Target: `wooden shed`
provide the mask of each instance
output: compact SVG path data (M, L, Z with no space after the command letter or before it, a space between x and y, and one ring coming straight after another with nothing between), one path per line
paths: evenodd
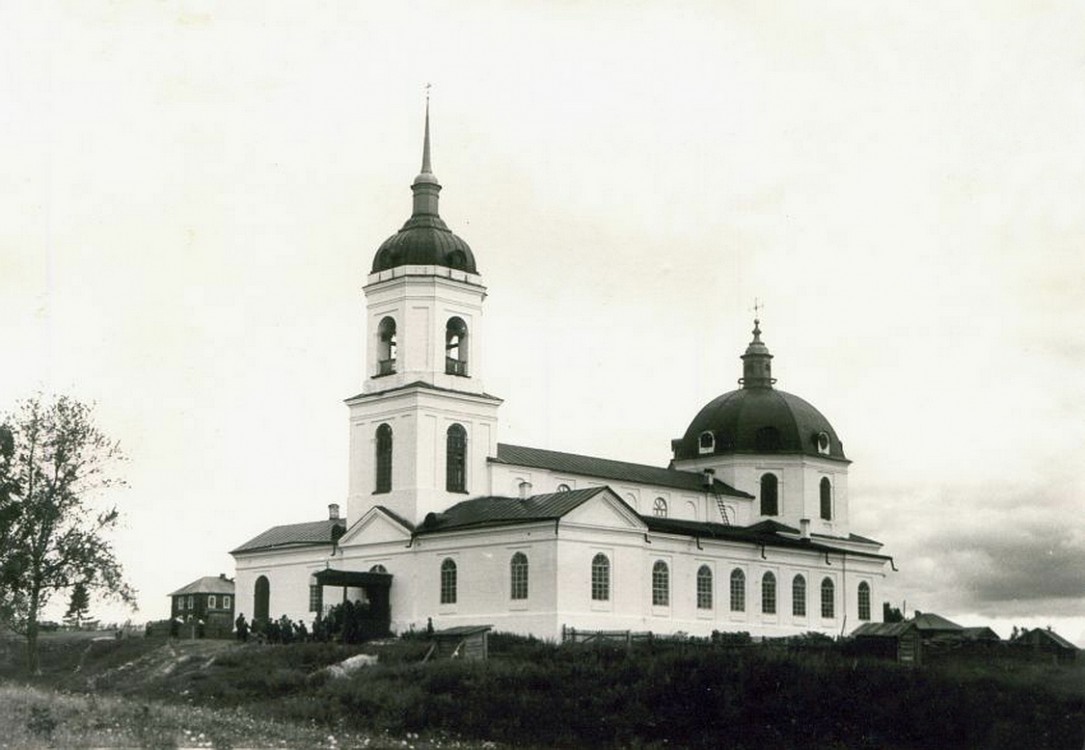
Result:
M1057 663L1073 663L1077 658L1078 648L1061 636L1049 629L1036 628L1023 632L1015 639L1010 644L1016 648L1027 648L1042 654L1050 654Z
M484 660L488 658L488 634L493 629L492 625L471 625L448 628L432 633L433 646L426 658L456 658Z
M917 612L913 618L902 622L890 623L865 623L851 633L861 653L884 658L892 658L901 663L910 664L920 664L923 660L924 647L936 643L950 639L961 639L964 628L936 614Z

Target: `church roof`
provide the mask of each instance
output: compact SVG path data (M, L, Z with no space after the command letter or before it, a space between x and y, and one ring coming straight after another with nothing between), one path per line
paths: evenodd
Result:
M234 593L235 586L232 580L226 579L224 575L218 576L207 576L199 578L191 583L169 594L170 597L193 594L224 594L229 595Z
M321 521L275 526L260 534L231 551L231 554L301 546L310 546L320 544L330 544L332 540L332 529L336 526L345 527L344 519L326 519Z
M676 534L704 539L714 539L763 545L767 547L789 548L837 554L844 553L854 556L877 559L890 560L888 556L875 553L840 548L818 540L796 538L791 535L800 533L797 529L769 520L745 527L716 523L640 515L650 532Z
M429 513L416 531L417 535L475 527L484 527L552 520L560 518L589 499L608 490L605 486L537 495L526 498L484 496L462 501L439 513Z
M724 393L706 404L693 419L682 437L672 441L674 460L687 460L719 455L744 454L802 454L847 462L841 441L826 417L812 405L800 397L774 388L776 379L771 376L771 355L760 337L759 321L755 320L754 337L742 358L744 363L744 377L740 379L741 388Z
M605 479L645 484L704 493L704 475L699 472L692 472L625 462L582 455L500 443L497 447L497 456L489 458L490 462L550 470L558 472ZM715 494L747 498L753 497L714 478L712 490Z

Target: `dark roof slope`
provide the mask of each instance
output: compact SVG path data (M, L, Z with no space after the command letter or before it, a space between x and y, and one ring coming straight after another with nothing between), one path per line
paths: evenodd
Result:
M322 544L330 544L332 540L332 529L336 526L345 527L345 521L341 519L326 519L321 521L275 526L253 538L231 551L231 554L281 548Z
M704 491L704 476L699 472L691 472L548 450L498 443L497 456L489 458L490 462L551 470L556 472L660 486L700 493ZM746 498L753 497L718 480L713 480L713 491L718 494Z
M235 589L234 582L222 576L206 576L200 578L185 586L169 594L169 596L176 596L192 594L233 594Z
M441 513L430 513L417 530L416 534L423 534L477 527L486 527L555 519L560 518L592 497L608 490L604 486L584 489L538 495L527 498L517 498L486 496L469 499L456 504Z
M763 521L748 527L733 526L722 524L640 515L651 532L677 534L707 539L718 539L728 541L742 542L775 547L808 550L838 554L845 553L849 555L875 559L890 560L888 556L873 553L844 549L814 539L801 539L785 535L799 533L795 529L771 520Z
M1071 650L1077 650L1077 646L1067 640L1055 632L1041 628L1034 628L1034 629L1023 632L1012 642L1016 644L1026 644L1039 646L1052 645L1062 649Z
M682 438L672 441L675 460L698 458L701 454L699 442L702 433L711 433L713 437L713 454L775 454L779 453L802 454L846 461L841 442L828 420L813 406L798 396L769 387L765 388L743 388L725 393L706 404L694 418ZM818 436L824 432L829 441L827 455L818 452Z

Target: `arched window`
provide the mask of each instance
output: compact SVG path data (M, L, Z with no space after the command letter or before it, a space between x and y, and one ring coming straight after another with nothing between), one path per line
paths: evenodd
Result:
M510 565L511 599L516 600L526 600L528 597L528 574L529 572L527 556L521 552L517 552L511 557Z
M391 427L387 424L381 424L376 431L376 486L375 493L386 493L392 490L392 460L393 436Z
M712 570L706 565L702 565L698 570L696 579L697 605L697 609L713 609Z
M699 453L703 454L710 453L715 449L715 439L713 433L709 431L705 431L700 434L699 439Z
M593 601L609 601L610 585L610 565L608 557L601 553L597 553L592 560L591 573L591 589Z
M396 321L390 317L384 317L378 325L378 351L377 355L378 365L378 375L393 374L396 370L397 347L396 332Z
M663 560L658 560L653 564L652 577L652 602L653 606L669 606L669 572L667 564Z
M446 327L446 374L467 376L467 342L468 330L465 322L460 317L453 317L448 320Z
M653 515L657 517L667 517L668 513L668 508L666 500L662 497L658 497L654 500L653 507Z
M448 428L446 442L446 489L450 492L466 493L466 482L465 471L467 438L465 429L460 424L453 424Z
M384 565L380 564L376 564L371 567L369 572L374 573L387 573L387 570Z
M455 604L457 600L457 567L455 562L451 558L447 558L442 561L440 571L440 604Z
M556 491L559 492L566 492L571 491L571 487L567 484L563 483L557 486Z
M730 611L739 612L745 611L745 573L740 569L734 569L731 574L730 579Z
M805 578L801 575L796 575L793 580L792 589L792 604L793 616L802 617L806 617L806 583Z
M871 601L870 587L867 582L860 582L858 589L858 619L861 621L869 621L871 616L870 599Z
M835 617L835 604L834 600L835 588L833 581L826 577L821 583L821 614L822 618L830 619Z
M254 590L254 605L253 603L254 620L265 621L269 618L269 608L270 588L269 579L265 576L261 576L256 579Z
M762 613L767 614L776 614L776 580L774 574L770 572L766 572L763 576L762 581Z
M761 476L760 485L761 492L760 501L760 511L761 515L770 516L774 516L779 513L778 494L778 481L776 475L771 473L767 473Z
M832 487L829 478L823 477L820 481L820 517L825 520L832 520Z

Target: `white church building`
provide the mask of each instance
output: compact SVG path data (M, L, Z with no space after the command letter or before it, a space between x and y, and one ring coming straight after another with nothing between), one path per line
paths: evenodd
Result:
M673 443L668 467L657 467L498 442L500 399L486 392L480 370L485 290L470 246L450 231L437 212L440 185L431 170L428 111L421 172L412 183L413 212L401 229L378 248L365 286L368 370L361 393L349 398L349 491L345 516L334 503L323 520L272 527L231 551L236 563L236 610L251 619L287 617L306 621L344 598L367 602L397 632L426 626L491 625L496 629L556 640L564 627L709 635L713 630L779 636L815 631L835 635L881 617L880 590L892 563L876 541L852 533L849 523L848 466L841 442L828 420L805 400L775 388L770 354L755 320L752 340L742 357L741 387L709 401Z

